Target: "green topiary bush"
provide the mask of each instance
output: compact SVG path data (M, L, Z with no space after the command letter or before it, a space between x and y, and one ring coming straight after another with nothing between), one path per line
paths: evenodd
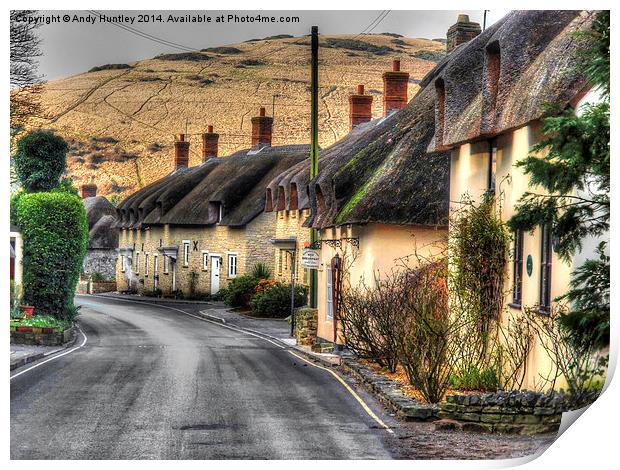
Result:
M88 224L85 210L81 200L78 196L64 192L22 193L15 203L15 214L24 238L23 273L24 303L35 306L39 315L51 315L63 320L72 320L77 312L73 304L75 289L81 272L82 264L88 245Z
M280 318L284 318L290 315L291 311L291 285L277 283L255 294L250 301L250 305L253 315L259 317ZM295 308L300 307L305 304L307 296L307 288L304 286L295 286Z
M254 294L259 281L257 278L247 275L242 275L232 280L222 295L225 303L232 307L248 307L250 300Z
M64 139L51 131L43 130L35 130L28 133L18 141L13 161L18 182L26 192L39 192L50 191L59 185L60 178L66 168L66 154L68 150L68 146Z

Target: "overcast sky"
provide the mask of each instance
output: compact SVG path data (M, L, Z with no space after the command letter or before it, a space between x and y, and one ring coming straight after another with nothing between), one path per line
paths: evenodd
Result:
M109 23L82 24L72 23L59 23L44 25L38 31L43 40L42 49L43 55L40 59L40 71L48 81L84 72L94 66L110 63L124 63L153 57L161 53L181 52L182 49L164 45L151 38L140 37L140 32L186 47L198 49L241 42L249 39L281 34L301 35L308 34L312 25L318 25L321 34L359 34L380 17L381 11L238 11L234 12L218 11L148 11L152 15L164 15L173 14L177 16L193 13L202 13L214 17L222 14L253 15L300 16L300 22L295 24L289 23L204 24L196 23L185 24L123 23L137 31L131 32ZM375 33L392 32L415 38L445 38L448 27L454 23L459 13L469 14L471 20L482 24L483 11L444 11L392 11L371 30ZM508 10L491 10L487 15L488 26L506 14ZM107 16L128 15L136 16L145 11L105 11ZM55 11L39 13L57 15L71 14L87 15L88 11Z

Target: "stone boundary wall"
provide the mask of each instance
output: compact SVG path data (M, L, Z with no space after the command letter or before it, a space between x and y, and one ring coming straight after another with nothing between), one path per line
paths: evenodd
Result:
M448 395L445 402L440 405L441 409L438 417L442 419L434 424L437 429L470 431L488 433L499 432L503 433L531 435L547 433L557 433L560 424L562 412L565 408L565 403L562 395L555 393L546 395L534 392L523 392L515 391L465 395Z
M74 326L62 332L43 333L41 328L34 328L30 331L10 331L10 343L13 344L39 345L44 346L59 346L71 340L74 334Z
M435 405L428 405L420 402L402 392L400 383L394 380L389 379L373 371L370 367L363 365L352 359L343 359L341 365L344 372L356 378L358 382L367 389L384 405L391 410L401 419L412 421L431 421L437 419L437 415L439 411L439 407Z

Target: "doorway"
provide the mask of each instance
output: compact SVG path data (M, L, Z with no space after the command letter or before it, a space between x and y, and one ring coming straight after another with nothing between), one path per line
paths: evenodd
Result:
M220 277L221 263L221 259L220 255L214 254L208 256L211 258L211 294L214 295L218 293L220 289Z

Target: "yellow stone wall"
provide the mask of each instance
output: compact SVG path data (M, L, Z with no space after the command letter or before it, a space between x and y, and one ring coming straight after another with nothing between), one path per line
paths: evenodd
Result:
M296 258L295 281L300 284L307 285L309 281L309 271L301 267L301 253L304 248L305 244L310 242L310 229L302 226L310 214L310 209L304 209L302 210L281 211L270 213L274 217L275 225L275 238L280 239L285 239L295 237L297 240L297 251ZM280 281L289 283L291 280L291 255L277 247L274 247L274 278Z
M228 276L229 254L237 253L237 276L245 274L258 262L265 263L270 269L274 269L273 245L268 241L276 235L272 213L262 213L243 228L232 228L221 225L206 227L192 227L156 226L143 230L121 230L120 248L133 248L135 244L132 270L121 271L120 255L117 264L117 281L119 290L127 290L129 276L132 280L132 285L140 292L154 289L154 257L158 257L159 288L166 294L171 292L173 281L173 268L171 260L168 273L164 273L164 257L158 247L178 246L175 276L176 289L182 290L184 294L189 294L193 280L195 293L211 293L211 281L212 257L208 259L207 270L203 269L203 252L220 255L222 259L220 273L220 288L226 287L232 278ZM183 266L183 244L184 240L189 240L189 262L187 266ZM148 253L149 259L148 275L145 272L145 257ZM136 267L136 255L140 263Z
M334 341L334 322L327 317L327 269L336 253L344 260L344 272L348 272L348 279L342 282L354 287L362 282L371 286L376 276L380 278L405 265L412 267L416 265L418 257L432 257L445 250L445 242L448 229L398 225L376 224L365 225L349 225L321 230L318 237L325 240L348 238L359 238L359 249L344 241L339 249L325 243L321 244L317 294L318 312L318 338L329 341ZM342 344L342 339L337 333L337 343Z
M500 136L497 140L496 194L501 216L505 222L515 213L515 206L524 192L541 189L529 187L529 179L515 164L526 157L532 147L540 138L540 124L536 122ZM451 186L450 199L452 212L457 211L463 196L467 194L476 201L480 201L487 188L490 156L487 142L472 144L466 144L451 153ZM541 268L541 231L538 227L533 233L524 233L522 296L521 306L512 305L513 267L511 260L506 267L508 276L507 281L503 321L507 322L512 317L522 314L522 309L533 307L539 303ZM552 370L552 362L537 340L528 358L527 373L524 386L528 388L536 388L540 380L539 374L546 375ZM551 274L551 299L564 294L567 290L573 263L563 261L553 251ZM532 258L533 266L531 276L527 276L526 261L529 254Z

